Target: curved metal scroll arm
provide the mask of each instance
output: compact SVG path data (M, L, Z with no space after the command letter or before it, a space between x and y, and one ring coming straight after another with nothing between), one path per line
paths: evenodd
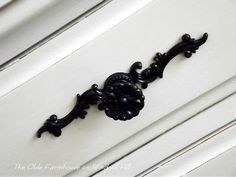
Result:
M79 117L83 119L86 116L87 112L88 111L84 111L89 108L89 105L92 105L97 103L99 99L101 99L102 92L98 89L96 84L95 84L93 85L92 85L91 89L88 90L81 95L78 94L76 103L74 107L69 114L68 114L64 117L60 119L58 119L56 115L52 115L46 120L44 124L37 132L37 136L40 137L42 133L47 131L57 137L61 135L62 131L60 130L72 122L74 119Z
M119 120L124 121L129 120L138 115L140 111L144 106L144 102L145 98L141 89L139 86L140 84L143 89L147 88L148 84L153 81L157 78L163 78L163 72L167 64L177 55L183 53L185 57L189 58L201 45L205 43L208 37L206 32L200 39L196 40L190 37L190 35L186 34L182 36L182 41L177 44L173 47L167 52L162 54L158 52L154 58L154 62L147 68L139 72L136 70L142 69L142 62L135 62L131 67L129 73L118 72L111 75L107 78L104 85L102 89L98 89L98 86L95 84L81 95L77 95L77 101L74 107L69 114L64 117L65 118L58 119L56 115L52 115L47 119L43 125L37 132L37 136L40 137L42 133L47 131L55 136L60 136L62 132L61 129L68 125L75 119L79 117L83 119L87 113L86 109L91 105L99 103L97 109L104 110L107 116L115 120Z
M176 55L183 53L186 58L190 58L193 52L194 54L199 47L200 46L205 43L208 37L208 33L204 33L201 39L196 40L193 38L191 38L189 34L186 34L182 36L182 42L181 42L177 44L173 47L166 53L160 54L162 53L157 53L154 59L155 62L150 65L150 66L139 73L137 70L142 69L142 63L140 62L136 62L131 66L130 71L131 76L134 80L136 83L140 83L142 88L147 88L148 84L153 81L157 78L161 78L163 77L163 73L166 66Z

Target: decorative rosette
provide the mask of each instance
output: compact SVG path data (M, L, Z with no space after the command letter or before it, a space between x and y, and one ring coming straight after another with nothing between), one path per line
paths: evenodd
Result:
M145 98L143 94L141 89L130 81L130 79L128 75L121 75L119 72L111 77L105 85L101 102L98 106L100 110L104 110L107 116L111 117L115 120L121 120L123 121L131 119L139 114L140 110L144 107L144 100Z

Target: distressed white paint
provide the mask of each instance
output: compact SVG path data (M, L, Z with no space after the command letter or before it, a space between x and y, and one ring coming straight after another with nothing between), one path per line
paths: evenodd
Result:
M234 28L236 24L236 19L228 17L236 16L234 1L215 1L211 0L198 2L186 0L171 0L169 1L154 1L114 27L115 24L143 6L147 1L141 3L127 11L122 11L121 16L113 17L109 21L96 23L102 27L97 30L101 32L113 26L113 28L73 53L78 47L93 39L98 33L93 31L97 19L108 13L108 5L104 7L104 14L100 11L80 23L80 25L88 23L88 25L72 28L33 52L25 58L0 74L1 87L0 110L1 132L0 137L2 144L0 151L2 175L23 173L25 175L56 175L61 176L71 171L71 169L55 170L31 170L21 172L14 170L14 165L20 162L25 165L36 162L44 166L49 163L53 165L62 165L66 163L78 167L88 162L102 153L109 150L113 147L124 147L115 149L111 158L107 157L105 164L112 161L125 154L151 138L160 134L186 119L230 94L236 91L235 77L214 90L213 88L236 75L234 54L236 34ZM179 56L166 67L163 80L152 83L144 93L146 97L146 105L138 117L126 122L118 122L107 118L104 113L91 108L85 120L76 120L63 130L61 138L56 138L44 133L41 139L36 139L34 134L46 118L53 113L63 116L70 110L74 103L75 95L84 91L95 82L101 85L106 77L117 71L127 71L129 66L135 61L140 60L146 66L150 63L153 56L157 51L163 52L179 41L179 37L185 32L191 33L194 37L198 37L205 31L209 33L209 39L192 58L188 59ZM131 143L131 136L147 127L146 132L150 129L151 135L145 133ZM213 127L227 122L217 121L213 123L207 122ZM210 14L206 2L212 5ZM207 91L210 96L205 95L198 97ZM62 58L66 58L62 61L54 64ZM128 146L121 146L128 141ZM86 33L89 27L91 33ZM182 112L184 107L189 108ZM75 36L79 33L83 36ZM208 91L212 89L214 93ZM195 99L199 101L191 101Z
M117 145L101 154L84 165L82 169L78 170L75 174L75 176L89 176L94 173L98 171L98 169L85 168L88 167L93 167L94 164L99 164L101 169L106 166L115 162L122 157L127 156L131 152L135 151L135 149L141 148L142 152L142 146L146 144L152 140L158 138L159 136L163 136L162 139L168 138L168 133L166 137L166 132L173 129L177 126L182 124L186 121L190 120L205 110L210 108L225 99L230 95L235 92L236 88L236 77L224 83L186 104L163 117L152 124L146 127L132 136L131 136ZM187 141L193 142L194 139L198 139L202 135L200 131L199 134L191 134L189 131L189 135L193 136L185 142L191 143ZM230 120L224 120L224 119L220 122L216 121L212 126L216 128L221 125L225 124ZM140 163L145 163L151 162L156 163L158 159L154 158L150 158L146 159ZM206 125L203 129L205 128L205 131L211 131L205 122L209 122L209 119L205 120L201 118L201 121L205 121L204 124ZM139 173L140 171L139 166L131 165L137 168L133 169L134 173ZM134 153L131 158L139 158L140 153ZM180 146L185 146L181 140L179 143ZM165 151L170 146L166 146L163 150ZM144 168L148 166L149 165L144 165ZM175 138L179 138L177 134ZM182 129L177 127L180 131ZM173 135L175 132L170 133ZM174 148L178 148L175 145ZM163 159L167 157L165 155ZM171 152L174 153L174 151Z
M113 1L98 11L94 13L79 23L75 25L60 35L54 38L42 46L30 53L19 61L10 67L0 72L0 79L1 83L0 88L0 97L6 94L34 77L38 74L59 61L65 58L72 53L95 38L116 25L129 16L150 2L152 0L132 0L126 1L113 0Z
M202 165L210 160L215 158L225 152L231 149L236 146L236 127L234 124L234 126L219 134L205 142L176 159L165 165L159 169L148 175L146 176L184 176L189 172ZM223 164L221 164L221 169L219 169L224 175L222 176L227 176L227 172L224 173ZM211 173L214 174L213 170Z
M0 30L0 65L5 62L14 57L50 34L57 30L70 21L74 19L93 7L103 0L92 0L88 1L84 0L41 0L36 1L28 0L22 1L15 1L11 2L8 6L0 11L0 24L2 24Z
M192 171L185 175L183 175L183 177L202 176L232 176L230 177L236 176L236 170L235 166L236 162L236 146L226 151L214 158L205 163L198 167L192 170Z
M158 169L150 176L174 176L182 170L174 170L175 165L169 165L176 159L182 158L183 154L188 154L188 152L204 143L209 140L208 135L207 138L201 139L208 134L212 133L223 125L225 125L230 122L232 122L227 128L236 125L236 118L235 120L236 111L235 107L236 103L236 94L232 96L213 107L201 113L185 123L184 123L163 135L159 137L155 140L126 157L116 163L109 168L95 176L131 176L148 174L153 170ZM202 161L214 157L215 153L220 153L236 145L236 126L234 126L233 130L231 130L230 136L233 136L232 139L228 137L227 142L225 139L221 139L221 147L215 147L214 150L217 151L213 154L213 150L209 146L208 152L212 151L212 153L205 154L205 158L201 157L196 160ZM181 169L186 170L191 166L191 170L194 163L194 166L196 162L190 156L188 161L185 157L185 160L181 165ZM226 128L222 128L223 130L217 131L212 135L215 136L220 133ZM120 168L125 166L127 168Z

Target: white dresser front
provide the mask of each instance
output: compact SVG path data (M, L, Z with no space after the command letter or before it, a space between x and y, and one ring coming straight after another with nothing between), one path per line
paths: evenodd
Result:
M0 100L0 115L1 121L0 176L49 176L54 175L58 176L83 174L87 176L97 173L105 166L116 162L120 159L141 148L153 139L170 131L175 127L192 118L197 114L225 99L229 99L236 93L236 66L235 53L236 47L235 43L236 35L236 2L231 0L222 1L218 0L202 0L198 1L190 0L154 0L149 3L118 24L46 69L2 96ZM128 121L116 121L107 117L103 111L99 111L95 106L91 106L85 119L77 119L63 129L61 137L55 137L48 133L44 133L41 138L36 138L36 132L51 114L56 114L59 118L65 116L73 107L76 101L76 94L85 92L95 82L100 88L108 76L116 72L127 72L132 64L137 61L141 61L144 69L148 66L157 52L166 53L172 46L181 41L181 36L186 33L198 40L206 31L209 35L208 39L191 57L186 59L183 55L179 55L169 63L164 72L163 78L153 82L143 91L145 96L145 106L138 116ZM13 72L16 67L39 56L40 52L51 58L62 50L59 46L64 44L63 38L50 46L43 46L29 54L24 58L0 73L1 78ZM212 120L207 118L201 123L212 125L211 132L235 120L235 112L228 115L226 110L221 119ZM72 38L77 33L74 26L61 34ZM194 132L190 132L193 138L188 140L187 144L196 141ZM182 147L176 145L169 153L175 153ZM163 148L169 149L167 138L162 144ZM164 154L160 159L165 157L170 154ZM27 69L24 75L30 74ZM145 154L141 159L145 160ZM70 45L75 45L74 41Z

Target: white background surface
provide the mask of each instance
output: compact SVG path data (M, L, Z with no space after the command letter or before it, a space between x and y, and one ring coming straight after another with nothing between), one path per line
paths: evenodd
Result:
M32 45L38 42L61 27L67 23L93 7L103 0L92 0L88 1L84 0L41 0L36 1L28 0L19 1L15 0L9 5L5 8L0 11L0 23L5 25L1 25L0 32L0 65L6 61L14 57L18 54L22 52Z
M152 0L129 0L128 2L117 0L113 0L113 1L98 11L94 13L85 19L80 23L67 30L52 40L43 45L24 57L18 62L12 66L0 72L0 79L1 83L0 88L0 97L6 94L27 81L31 79L54 64L63 59L86 44L93 39L98 36L105 32L116 25L129 16L144 6Z
M0 8L2 8L14 0L1 0L0 3Z
M78 49L78 42L82 39L76 36L78 29L72 28L55 41L44 46L29 55L24 59L0 74L2 84L0 90L3 95L0 100L1 135L2 145L0 151L0 171L1 175L11 174L46 175L54 175L62 176L71 170L52 171L44 170L31 170L21 172L14 170L14 165L19 162L25 165L32 163L62 165L66 162L78 167L88 162L95 157L120 143L144 128L158 121L165 122L165 116L223 82L236 74L235 56L236 22L236 7L235 1L205 0L198 1L180 0L159 1L155 0L116 26L110 21L106 21L99 31L104 31L112 27L115 27L89 43L72 54L74 50ZM61 138L56 138L44 133L41 139L35 139L35 133L49 115L53 113L63 116L72 108L76 93L85 91L94 81L101 86L105 78L116 71L127 71L132 63L140 59L146 67L156 52L164 52L179 41L182 34L186 32L197 38L204 32L209 32L209 39L206 44L202 46L192 58L188 59L179 56L167 66L162 80L152 83L144 93L146 97L146 106L137 118L127 122L117 122L107 118L104 113L91 108L85 120L77 120L63 130ZM135 11L148 2L141 2L130 11L123 14L122 18L117 16L113 18L120 22L128 14ZM40 60L41 58L48 59L46 64L43 62L39 65L25 67L27 62ZM169 118L167 123L173 125L182 121L186 117L179 117L178 122ZM235 91L235 82L233 82L226 94L230 94ZM15 70L20 70L24 74L18 77L13 77ZM48 68L48 62L52 64L66 56L64 60ZM206 122L213 126L221 122ZM46 70L29 81L35 74ZM87 18L93 23L97 18ZM11 83L8 88L4 87L7 82ZM9 88L16 88L9 93ZM87 30L88 26L80 27ZM6 76L12 76L10 81ZM211 11L209 14L209 6Z
M236 122L235 118L236 112L235 108L236 102L236 94L230 97L226 100L221 101L221 102L197 115L190 120L180 125L164 135L159 137L153 141L124 158L119 161L106 170L95 176L135 176L139 174L141 176L149 174L151 176L180 176L184 174L184 170L193 169L197 164L202 163L211 158L231 148L236 145ZM203 145L215 140L213 137L218 135L220 130L216 131L223 125L229 124L231 125L226 127L230 130L227 137L219 138L218 143L218 147L215 146ZM201 157L197 158L191 156L192 151L196 151L202 147L200 146L205 146L205 150L209 153L205 153L205 158L202 154ZM181 158L182 164L178 169L175 160L180 161ZM224 132L226 128L222 128L221 128L220 133ZM203 153L205 151L199 151L199 153ZM127 168L118 168L123 166ZM183 157L188 156L188 159ZM209 124L205 122L212 122ZM211 133L214 135L209 136ZM235 128L232 128L233 124ZM208 140L212 138L213 140Z
M197 168L203 164L227 151L228 150L234 147L235 147L236 140L235 136L236 134L236 130L235 123L234 121L234 126L230 128L227 129L219 134L216 135L210 139L201 144L195 148L177 158L156 170L148 175L146 176L183 176L189 172L193 171L196 167ZM228 173L224 173L225 168L221 172L225 174L224 177ZM222 164L225 161L221 161ZM207 176L207 173L204 175Z
M207 162L195 169L194 169L186 175L182 176L184 177L197 176L232 176L230 177L236 176L236 146L231 149L230 149L219 155L213 159Z

